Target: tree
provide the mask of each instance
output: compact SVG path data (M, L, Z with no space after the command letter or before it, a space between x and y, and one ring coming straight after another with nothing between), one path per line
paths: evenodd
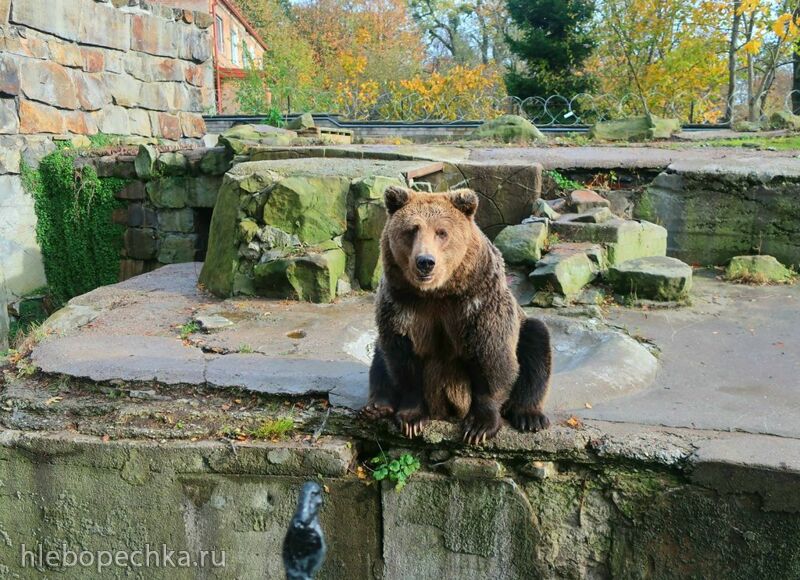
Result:
M730 0L602 0L597 29L598 47L587 63L587 69L597 80L600 95L609 95L608 103L602 103L606 114L621 115L646 112L689 120L716 121L725 114L723 90L727 66L728 33L721 24L731 14L725 7Z
M267 47L262 62L248 67L247 74L239 89L237 97L243 110L252 114L268 112L269 106L265 97L268 88L272 95L272 104L282 108L291 100L293 109L303 109L310 107L317 69L312 48L298 31L290 3L286 0L237 0L244 13L265 40Z
M533 96L546 97L557 93L568 97L590 90L593 80L583 73L583 64L590 55L595 45L590 29L594 8L592 0L508 0L507 6L509 14L518 31L518 37L506 36L510 51L519 57L523 64L518 70L511 68L506 76L506 83L509 93L521 98Z
M510 20L507 13L505 0L410 0L411 14L424 33L428 41L427 50L429 58L436 64L446 65L450 62L463 65L472 64L481 64L486 65L493 63L508 64L510 57L506 41Z
M756 122L764 115L767 97L774 82L779 68L792 62L791 54L800 38L800 22L798 22L798 7L787 0L780 2L772 0L742 0L738 8L741 15L744 31L744 43L741 47L745 59L748 115L749 121Z

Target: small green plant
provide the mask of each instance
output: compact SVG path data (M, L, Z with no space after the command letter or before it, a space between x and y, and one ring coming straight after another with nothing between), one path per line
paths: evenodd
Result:
M571 191L584 188L583 184L577 182L566 177L557 171L555 170L545 171L545 175L551 178L562 191Z
M278 108L274 106L270 106L267 110L263 118L260 123L277 127L284 127L284 121L283 116Z
M191 321L186 323L180 327L180 336L182 340L188 339L190 335L195 333L200 330L200 325L195 321Z
M421 468L419 460L412 455L408 453L403 454L397 459L392 460L386 453L382 452L370 461L374 466L374 470L371 477L377 481L381 481L388 478L391 481L395 483L395 489L400 492L406 485L408 478Z
M549 233L545 241L544 247L549 250L551 248L561 242L560 236L556 233Z
M28 378L34 375L37 372L38 368L27 359L21 359L17 364L17 377L21 379L24 378Z
M88 137L92 148L104 148L109 147L115 144L120 142L120 138L117 136L113 136L108 134L102 133L98 133Z
M250 430L250 435L255 438L262 439L284 439L294 428L294 420L289 417L283 417L279 418L264 420L257 428Z
M240 353L249 354L254 352L254 350L252 346L248 344L244 343L238 347L238 352Z

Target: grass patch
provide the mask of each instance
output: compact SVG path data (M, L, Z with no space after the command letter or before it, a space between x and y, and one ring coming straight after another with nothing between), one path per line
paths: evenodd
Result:
M200 331L200 325L195 321L190 321L180 327L180 336L182 340L188 339L190 335Z
M732 147L765 148L773 148L780 151L800 150L800 135L795 135L791 136L774 136L770 137L764 136L740 137L731 139L716 139L698 142L696 146L719 147Z
M260 439L277 440L284 439L294 428L294 420L289 417L280 417L282 418L269 419L264 421L254 429L250 430L249 434L254 438Z

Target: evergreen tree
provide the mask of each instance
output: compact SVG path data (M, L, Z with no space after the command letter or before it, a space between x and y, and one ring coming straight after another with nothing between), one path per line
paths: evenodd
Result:
M531 96L546 97L557 94L570 98L579 93L589 91L592 86L591 78L582 72L582 64L590 56L595 45L590 32L594 4L593 0L507 0L509 14L516 28L516 35L508 37L509 49L522 61L522 66L508 71L506 78L508 93L523 99Z

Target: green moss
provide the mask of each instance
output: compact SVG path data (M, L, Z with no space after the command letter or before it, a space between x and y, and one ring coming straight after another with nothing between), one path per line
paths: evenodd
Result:
M99 178L93 166L86 166L79 170L74 167L74 152L69 149L60 149L43 158L37 170L25 165L22 169L24 187L34 198L37 219L36 236L42 251L46 275L54 302L58 305L75 296L117 281L124 228L112 222L112 212L123 205L114 195L127 184L126 180L115 178Z
M634 213L636 218L641 219L655 223L657 223L658 219L652 198L646 190L638 200L635 206Z
M695 142L694 146L703 147L734 147L739 148L743 147L754 148L772 148L782 151L791 151L800 150L800 136L795 135L791 136L770 137L762 136L750 136L727 139L714 139Z

